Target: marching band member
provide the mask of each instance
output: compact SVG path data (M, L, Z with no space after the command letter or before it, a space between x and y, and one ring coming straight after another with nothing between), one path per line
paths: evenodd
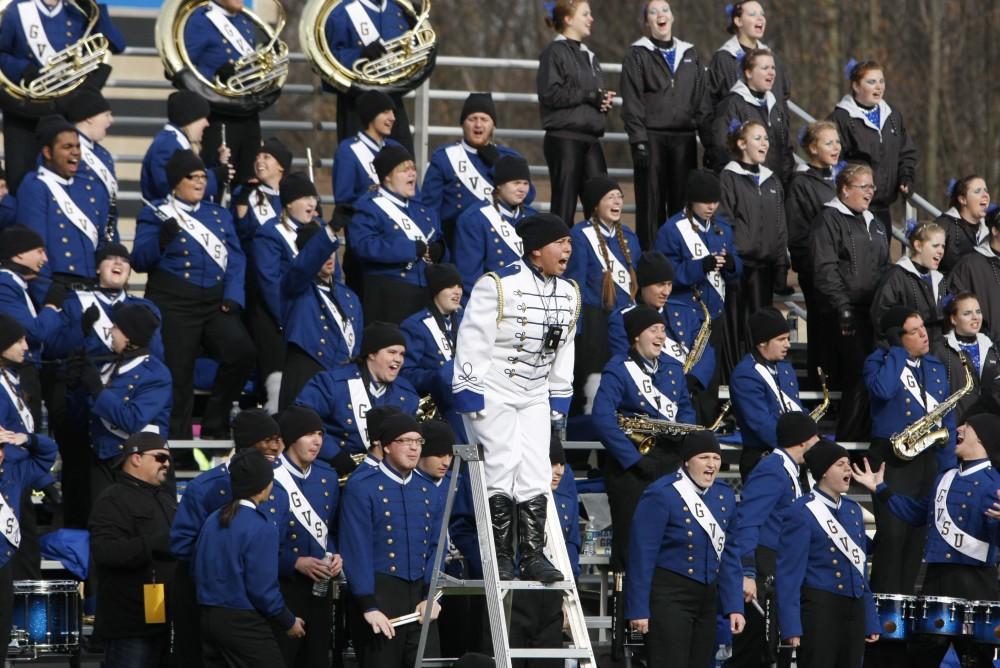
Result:
M1000 352L992 339L982 332L983 319L978 297L972 293L964 292L955 296L944 308L945 322L945 338L932 346L932 353L946 365L950 386L959 388L964 381L964 370L961 359L962 354L970 364L975 385L975 389L967 396L961 399L955 409L956 424L964 423L966 417L981 412L1000 414Z
M831 323L836 318L838 331L833 334L830 388L843 391L838 417L837 436L845 440L863 440L868 438L868 405L864 395L861 370L865 358L871 351L875 341L874 327L870 314L872 300L880 279L889 267L889 238L869 207L875 194L874 175L867 165L849 164L836 177L837 197L826 203L814 224L810 245L816 292Z
M41 275L66 284L92 282L95 276L94 253L102 244L118 240L118 231L109 215L110 200L104 186L92 176L78 172L81 153L80 139L76 128L61 117L45 117L39 121L37 137L43 162L35 171L27 173L19 190L17 222L37 232L44 239L47 249L52 251L52 259L43 269Z
M571 234L573 250L564 276L579 286L582 296L582 316L577 329L576 357L574 365L574 397L571 414L583 414L588 399L593 396L598 375L610 356L608 337L609 314L633 302L638 288L635 273L635 260L641 252L636 234L621 222L624 197L619 183L607 177L597 177L587 181L582 192L585 219L573 227Z
M263 506L271 495L273 484L273 464L256 450L248 449L233 456L228 465L232 498L208 516L195 544L192 571L197 587L197 598L201 608L201 628L204 665L208 668L220 668L235 665L261 668L284 665L282 654L272 632L272 627L282 630L291 638L302 638L306 633L303 620L287 608L278 585L279 532Z
M550 211L571 225L575 216L577 199L587 180L608 173L605 158L599 139L605 132L607 114L611 108L615 92L605 89L600 64L596 56L582 41L591 35L593 20L589 3L584 0L558 0L551 4L545 23L558 34L542 52L536 79L542 127L545 131L544 152L552 187Z
M754 0L735 2L726 8L729 21L726 31L732 35L713 55L708 67L708 86L711 103L713 108L727 95L733 84L740 79L740 67L747 51L751 49L769 49L762 41L766 27L766 17L762 4ZM779 101L783 103L789 99L791 86L785 69L779 61L777 64L774 94Z
M147 206L139 213L133 255L135 268L149 273L145 296L158 306L163 316L163 336L166 360L173 382L173 395L170 429L171 438L191 438L194 362L202 347L220 363L211 394L202 417L201 438L229 438L228 416L233 402L238 398L256 360L253 344L238 315L243 306L245 261L230 214L223 208L205 200L207 173L203 162L190 150L176 152L166 166L170 195Z
M883 314L892 306L903 305L921 314L933 345L942 338L943 318L941 305L945 290L943 283L944 277L938 268L945 252L945 230L935 223L926 222L915 225L907 234L910 244L909 252L901 258L884 273L873 297L871 311L872 322L880 322Z
M106 229L117 231L118 211L118 185L114 158L110 151L101 144L106 138L114 119L109 102L99 91L88 88L84 88L71 97L65 109L65 118L76 127L80 143L80 159L78 173L90 176L96 181L103 185L109 205Z
M630 540L625 615L632 629L644 634L649 665L669 665L684 668L702 668L710 663L715 646L717 609L728 618L731 631L735 634L742 632L745 624L741 594L739 561L727 533L736 504L731 487L716 479L722 462L720 446L714 434L706 430L685 435L680 450L682 469L674 474L662 477L646 489L637 505Z
M212 0L191 13L185 24L183 40L188 57L202 76L210 82L219 81L224 85L236 74L235 64L243 57L252 54L256 47L256 26L244 11L244 0ZM236 182L242 182L254 174L254 164L261 138L259 113L255 112L236 115L213 108L209 117L209 124L203 136L201 154L203 160L209 161L225 146L229 153L222 163L231 162L234 169ZM221 140L225 126L226 142Z
M945 253L940 266L942 272L947 273L952 269L960 258L970 253L989 236L989 228L985 221L991 202L991 198L985 180L979 175L967 175L949 184L948 193L950 208L933 221L946 231Z
M775 654L778 634L767 635L766 630L776 617L773 583L776 572L776 562L784 515L803 492L800 469L810 448L819 440L817 424L807 413L789 412L779 416L776 427L776 448L763 457L744 482L730 534L743 568L743 594L745 603L759 602L765 612L765 619L755 613L748 613L745 631L734 638L732 658L726 663L726 668L756 668L772 662L767 659Z
M203 666L201 635L197 603L197 593L192 571L195 546L199 534L209 515L229 503L233 496L228 461L202 473L186 485L170 530L170 551L177 561L174 580L173 614L175 639L174 651L178 664L198 668ZM275 463L284 448L279 425L265 410L256 408L240 411L233 420L233 455L249 449L257 450L271 463ZM283 514L280 519L277 510L284 500L276 501L273 491L262 503L262 510L276 526L281 522L284 530Z
M953 412L944 417L941 425L949 431L948 442L928 448L907 461L894 454L890 438L923 417L951 394L946 367L929 352L929 339L920 314L910 307L898 306L887 311L880 322L888 347L878 347L864 362L864 380L871 398L872 434L869 458L877 469L886 463L885 480L897 493L918 497L928 494L938 472L955 466L955 417ZM891 514L885 504L876 496L873 505L878 536L873 555L872 587L875 591L906 594L912 593L920 564L920 552L926 532L909 526Z
M524 158L512 156L501 156L493 166L494 186L492 190L492 202L468 209L460 216L456 225L453 256L458 270L462 277L466 299L471 292L476 280L485 273L498 270L518 260L522 255L520 243L516 228L521 220L537 212L525 204L532 189L529 166Z
M884 482L885 461L873 472L866 458L864 470L853 465L855 479L871 491L895 516L914 527L926 527L927 536L923 551L923 561L927 564L921 594L925 596L941 596L971 600L996 600L1000 595L1000 585L995 577L1000 539L1000 526L994 506L1000 487L1000 476L992 464L1000 450L1000 416L978 413L958 427L955 453L958 459L958 466L941 471L929 493L920 497L897 494ZM939 666L953 638L919 637L912 645L907 665L930 668ZM992 664L995 647L954 638L959 653L975 657L973 665L987 667Z
M651 248L659 228L671 212L682 209L685 202L685 183L688 173L697 167L697 146L696 131L705 132L712 113L708 95L706 77L695 46L671 35L675 15L667 0L645 0L642 5L640 22L646 35L632 44L624 59L621 78L622 114L631 147L637 205L636 232L643 250Z
M383 420L391 415L402 414L404 413L397 405L385 404L378 406L372 406L365 415L368 428L369 438L369 443L368 450L362 463L369 467L376 468L383 457L382 447L377 435L379 434Z
M282 302L285 352L279 406L287 407L315 374L321 371L334 371L359 353L363 326L362 309L359 299L350 289L334 280L337 242L331 227L310 224L298 226L295 241L297 252L282 280Z
M463 139L437 148L432 154L422 184L421 199L424 204L437 212L442 225L444 236L450 248L454 248L457 221L464 212L493 201L492 192L495 186L495 165L501 157L522 157L515 150L495 143L496 109L491 93L471 93L465 101L460 116ZM525 200L529 205L535 196L532 187Z
M987 223L990 229L989 236L972 251L962 257L948 275L950 293L955 294L965 291L979 295L986 331L992 336L1000 336L1000 292L996 288L997 276L1000 271L1000 210L987 217Z
M9 190L6 175L6 171L0 162L0 230L1 230L15 223L17 206L16 196Z
M461 307L463 293L462 278L453 264L430 265L426 270L429 300L429 305L406 319L400 327L406 339L406 359L402 373L412 384L421 396L431 395L438 410L439 416L449 423L463 443L467 439L461 417L454 410L451 389L454 354L459 326L462 320Z
M729 386L734 415L742 437L742 448L740 458L740 475L744 481L766 452L776 447L776 426L783 413L803 411L799 398L799 387L794 367L786 358L791 347L789 325L781 313L772 307L765 307L754 313L749 320L749 327L754 347L733 370Z
M276 635L287 666L318 666L326 663L331 642L332 610L328 589L321 595L316 593L315 584L336 576L341 572L342 562L333 534L339 499L338 474L324 462L317 460L323 440L323 422L315 412L307 408L293 406L284 410L278 418L285 450L278 458L273 479L287 492L287 504L278 511L284 511L283 526L279 547L279 587L286 602L304 621L308 632L304 639Z
M684 383L682 365L663 351L666 338L663 316L650 306L640 305L625 314L625 327L631 343L627 355L613 357L604 368L591 415L595 431L609 456L605 461L604 471L613 524L611 570L624 573L628 561L629 531L639 498L648 485L662 476L675 471L680 463L677 438L666 434L650 435L655 444L645 456L619 427L618 416L646 416L657 420L691 424L695 424L695 415Z
M380 184L379 188L360 201L348 229L348 235L359 258L364 276L364 316L367 321L383 320L397 324L422 307L425 299L426 280L423 272L427 265L441 261L447 253L436 212L415 200L417 175L412 156L400 146L387 146L380 151L373 162Z
M563 278L572 250L569 228L554 214L537 214L523 220L516 229L523 243L523 258L499 272L488 274L476 282L459 330L452 385L456 410L462 414L470 441L483 444L486 456L485 474L501 579L514 578L514 514L518 513L522 579L552 582L565 578L542 554L551 469L547 462L549 423L567 415L571 398L575 332L580 309L579 287Z
M290 173L293 157L292 153L278 138L272 137L261 144L254 160L254 177L233 189L233 216L244 252L256 261L256 234L261 228L278 219L283 209L280 194L280 183Z
M823 440L811 447L805 455L805 462L816 484L812 492L797 499L785 514L777 556L777 602L780 633L786 643L798 649L798 665L804 668L860 666L864 653L864 644L878 641L880 626L867 574L866 538L861 505L845 496L850 486L851 468L847 450L832 441Z
M38 78L49 58L79 42L87 33L89 18L76 4L62 0L21 0L11 4L0 23L0 68L9 80L25 87ZM5 155L10 190L16 193L24 175L35 167L36 153L33 142L37 118L13 108L3 109L3 124ZM98 2L99 16L90 34L102 34L107 38L110 52L120 54L126 47L125 38L111 20L107 6ZM88 85L106 80L108 74L99 74ZM63 103L68 109L74 102L74 93Z
M885 81L882 66L875 61L867 60L859 63L852 59L845 69L853 91L844 96L828 118L837 124L845 158L849 161L860 161L869 165L873 171L875 188L872 192L871 211L879 221L885 234L889 234L891 225L890 207L900 193L910 194L915 176L917 153L913 140L907 132L900 111L891 107L884 101Z
M407 668L415 664L420 632L419 622L393 628L389 619L415 612L423 617L441 520L441 495L434 484L413 473L417 467L424 439L415 420L406 414L384 418L378 435L385 456L378 468L365 475L351 477L345 487L338 534L342 550L344 567L353 600L364 619L363 634L353 640L361 647L360 664L362 668ZM432 656L437 645L437 630L433 626L429 631L427 653ZM432 620L437 618L440 607L435 601L431 615Z
M140 174L140 185L143 198L151 202L169 196L174 187L168 182L166 167L173 154L180 150L193 150L200 153L204 133L209 124L210 107L206 99L192 91L181 90L172 92L167 100L167 123L154 138L143 159ZM220 196L225 185L230 179L230 168L227 164L229 147L220 146L218 153L220 165L206 171L205 199L212 200Z
M322 417L325 429L324 441L320 457L334 467L341 476L349 474L356 466L351 460L351 455L366 453L371 442L371 434L366 417L367 411L376 406L395 405L404 413L411 416L416 413L420 397L408 380L399 373L404 363L405 337L396 324L377 322L367 324L362 335L360 354L351 364L342 365L330 371L321 371L310 380L296 398L294 403L314 410Z

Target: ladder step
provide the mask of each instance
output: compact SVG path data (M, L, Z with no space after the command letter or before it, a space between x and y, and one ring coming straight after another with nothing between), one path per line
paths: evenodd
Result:
M571 590L575 588L574 582L570 580L566 580L554 583L547 584L537 581L527 581L516 580L512 581L500 581L499 586L501 591L506 590Z
M509 648L509 655L511 659L590 659L592 655L590 650L583 648L555 648L551 649L533 648Z

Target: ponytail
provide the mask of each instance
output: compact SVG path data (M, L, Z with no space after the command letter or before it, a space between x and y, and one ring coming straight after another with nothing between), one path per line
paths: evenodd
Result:
M221 508L219 512L219 523L224 528L228 528L240 506L240 499L234 499Z

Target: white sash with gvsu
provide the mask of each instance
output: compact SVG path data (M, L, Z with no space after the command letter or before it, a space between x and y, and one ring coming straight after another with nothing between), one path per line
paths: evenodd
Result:
M351 321L347 318L341 315L341 312L333 302L328 291L320 287L316 288L327 310L330 314L342 335L347 346L349 356L354 349L356 335Z
M167 217L174 217L178 222L181 228L187 232L205 251L210 258L225 272L228 264L228 250L225 243L221 240L200 221L175 206L168 207L168 203L173 204L171 200L157 208Z
M99 178L104 185L111 199L116 200L118 193L118 185L117 180L111 168L105 163L100 158L93 149L92 144L81 136L81 156L83 160Z
M11 506L4 499L0 498L0 531L4 536L15 548L19 547L21 536L19 522Z
M642 395L647 401L651 407L656 408L661 415L668 420L672 421L676 419L678 408L677 404L661 393L654 385L650 376L641 370L636 362L630 359L626 361L624 365L630 376Z
M705 243L693 228L694 223L689 220L681 220L676 223L678 231L679 231L693 259L701 259L710 255L710 253ZM724 301L726 292L725 284L720 270L713 270L706 275L706 279L709 284L718 294L720 298Z
M367 411L371 408L369 395L364 385L364 380L360 378L351 378L347 382L351 402L352 410L359 435L366 450L370 448L370 440L367 427Z
M523 245L513 225L508 222L496 209L493 205L489 205L482 208L481 211L497 234L519 258L523 255Z
M287 492L289 500L289 507L301 526L305 528L325 553L327 547L327 540L329 529L322 516L316 512L305 495L294 481L292 472L290 470L291 464L281 456L279 466L274 469L274 478Z
M76 293L81 305L81 312L86 313L92 306L97 308L99 316L97 321L95 321L92 329L106 347L111 350L112 346L111 333L113 326L112 322L106 311L103 307L97 295L91 291L79 291Z
M947 498L952 483L958 473L958 469L951 469L944 474L938 486L934 501L934 520L937 531L943 540L956 550L971 558L984 563L987 561L990 545L966 532L952 520L947 507ZM983 468L989 465L985 462Z
M370 147L359 137L350 147L353 152L360 163L365 169L370 178L373 183L378 184L379 180L373 164L374 154Z
M25 38L35 58L41 65L45 65L48 58L56 53L45 32L38 9L33 1L27 2L18 2L17 7Z
M777 399L779 403L787 411L795 411L804 412L799 403L779 388L774 377L763 364L757 363L754 368L768 386Z
M249 206L254 216L260 226L262 226L277 216L269 196L275 193L269 189L265 190L264 187L258 187L251 193L251 197L255 196L256 203ZM294 249L294 240L295 232L293 229L292 234L293 239L292 244ZM282 225L278 224L279 232L281 232Z
M725 532L714 516L711 510L705 502L703 496L698 493L693 482L686 475L682 474L672 485L678 492L699 524L707 535L719 559L721 560L726 540Z
M6 371L0 369L0 382L10 401L17 411L21 421L27 433L32 433L34 430L34 419L29 407L20 395L18 389L8 376ZM15 425L8 424L4 427L10 431L16 430Z
M96 250L99 238L97 226L90 220L70 197L63 186L54 174L46 169L38 169L38 177L46 186L54 198L60 210L70 221L76 227L89 239Z
M370 18L367 12L358 0L356 0L346 5L345 9L355 30L360 38L364 46L367 46L381 38L377 28Z
M937 407L938 403L936 399L928 393L926 393L926 405L925 402L925 394L915 376L909 366L904 366L900 376L900 380L909 393L911 394L919 405L924 408L925 414L931 412Z
M442 356L447 360L453 359L452 348L451 343L446 333L440 328L436 319L432 316L428 316L422 320L423 325L428 329L435 341Z
M631 279L628 269L620 263L617 260L605 243L605 247L607 254L607 261L605 261L604 255L601 250L601 244L598 236L598 232L593 225L588 224L583 233L591 247L603 271L611 274L612 279L617 286L627 294L631 294Z
M488 202L492 199L493 184L478 171L470 159L463 145L459 143L444 149L453 170L465 188L474 194L478 199Z
M857 545L838 520L834 517L829 508L820 498L814 498L805 504L817 521L820 527L860 574L864 579L866 556L865 551Z
M410 240L428 243L429 238L409 216L400 208L384 196L377 196L372 200L376 205L385 212Z
M241 57L246 56L253 53L254 49L231 21L230 21L225 12L221 7L210 2L208 5L206 16L228 43L238 52Z

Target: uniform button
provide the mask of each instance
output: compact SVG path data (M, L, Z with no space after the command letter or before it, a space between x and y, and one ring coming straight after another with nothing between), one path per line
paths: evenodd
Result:
M832 562L833 565L838 565L839 562L838 559L833 559Z
M946 559L951 559L952 556L951 553L946 553L945 556Z
M687 548L690 550L693 550L694 548L693 544L688 544Z
M273 513L277 512L276 511L276 509L272 507L271 509L270 507L270 512Z
M687 558L689 562L693 562L694 558L693 556L690 556Z
M289 522L289 526L295 526L295 524L294 520L290 521Z
M297 547L293 547L293 551L294 553L298 553L298 551L299 551Z
M389 558L395 558L395 553L393 552L389 552L388 555Z
M844 589L844 585L842 584L838 584L837 587L838 590L842 590Z
M685 522L686 524L690 524L691 523L691 519L689 518L685 518Z
M684 505L682 509L684 513L685 512L689 512L689 510L688 506Z
M386 517L390 517L391 516L391 512L387 510L387 511L384 512L384 514Z
M291 538L292 540L296 540L297 538L297 534L293 534L295 533L291 534Z
M842 573L838 571L836 572L835 573L835 577L840 578L842 577Z
M687 534L688 537L692 537L693 536L693 532L692 531L688 531Z
M694 573L694 569L692 568L688 568L690 569L687 569L688 574L692 574Z
M394 566L390 566L389 569L390 572L394 572L396 571L396 567Z
M386 525L385 530L387 531L391 531L392 529L392 525Z
M225 495L225 490L221 489L219 490L221 495Z
M388 545L392 545L394 542L395 541L391 538L390 538L386 541Z

